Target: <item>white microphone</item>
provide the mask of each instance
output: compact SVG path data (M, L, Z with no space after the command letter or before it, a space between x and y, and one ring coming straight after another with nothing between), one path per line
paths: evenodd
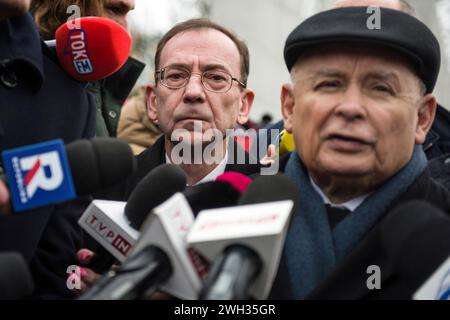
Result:
M93 200L89 206L84 212L78 222L82 229L90 235L105 249L119 261L122 262L126 259L132 247L136 242L139 237L140 232L131 227L124 213L126 202L119 201L99 200Z
M450 300L450 256L428 279L416 292L413 297L414 300Z
M191 200L195 208L216 206L216 204L209 201L201 201L201 199L209 196L212 190L215 194L213 198L219 200L218 205L236 204L241 192L236 189L235 181L226 182L220 181L194 186L184 193L177 193L151 211L143 223L138 241L134 246L130 255L123 263L118 270L109 273L98 281L81 299L135 299L148 295L157 289L161 290L181 299L196 299L201 285L201 280L207 271L207 262L192 249L188 248L186 241L186 236L194 221L194 215L190 206Z
M173 271L169 278L160 285L159 289L177 298L190 300L196 299L201 286L201 280L207 271L207 266L203 263L201 258L193 250L189 248L186 242L186 237L194 222L194 215L186 199L183 194L177 193L167 201L153 210L152 214L149 215L142 228L140 239L133 249L133 254L138 253L150 245L156 246L163 250L167 255L171 263Z
M201 286L201 277L206 271L206 267L196 263L200 261L192 251L187 248L185 238L194 221L194 216L184 195L177 193L169 199L152 210L141 228L141 234L130 255L116 271L111 271L91 287L80 299L85 300L104 300L137 299L147 295L159 289L181 299L195 299Z
M129 198L128 202L101 200L94 200L82 215L78 222L81 227L89 234L105 249L112 255L122 263L129 254L131 249L138 239L140 234L139 229L151 209L165 201L176 192L184 190L186 183L186 177L183 171L179 167L167 164L159 166L146 175L139 183L133 191Z
M296 188L286 176L262 176L256 179L243 194L239 204L265 202L260 204L244 205L236 207L201 211L187 237L188 244L197 250L207 258L214 262L206 278L200 294L200 299L215 299L224 300L247 299L251 297L258 299L266 299L269 293L277 271L292 211L297 200L297 193Z

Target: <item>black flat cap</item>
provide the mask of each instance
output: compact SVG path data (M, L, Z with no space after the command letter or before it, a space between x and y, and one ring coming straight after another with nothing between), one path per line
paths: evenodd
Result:
M285 44L284 53L285 62L290 72L302 52L321 44L345 42L356 42L376 44L388 47L408 57L416 69L417 74L423 81L427 89L427 93L432 92L438 77L440 66L440 47L438 41L430 29L420 21L414 17L400 11L380 7L380 29L369 29L366 22L374 13L367 13L367 7L348 7L329 10L317 14L307 19L294 29L288 37Z

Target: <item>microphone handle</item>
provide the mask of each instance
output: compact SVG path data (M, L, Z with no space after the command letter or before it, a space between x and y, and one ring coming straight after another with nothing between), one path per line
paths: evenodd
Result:
M261 271L262 267L262 262L258 254L252 249L243 245L231 245L225 249L221 257L212 266L206 278L199 296L199 300L246 300L250 299L248 291L250 286L255 280Z
M160 284L166 281L172 273L173 269L167 254L157 247L150 245L145 248L136 254L127 259L117 271L111 271L96 282L86 293L79 297L79 300L136 300L141 298L143 294L154 292Z

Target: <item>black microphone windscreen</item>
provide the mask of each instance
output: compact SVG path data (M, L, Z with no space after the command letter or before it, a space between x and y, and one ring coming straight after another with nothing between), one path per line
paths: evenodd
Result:
M195 216L202 210L220 208L238 205L237 204L242 193L229 183L222 181L210 181L186 188L183 193L185 196Z
M66 149L74 183L78 195L89 194L111 186L124 180L133 173L136 167L136 160L127 142L119 139L107 138L98 138L91 140L79 140L67 145Z
M423 201L412 201L396 208L391 212L382 223L380 232L382 245L389 259L393 264L395 268L401 276L409 280L412 285L419 286L450 256L450 218L443 212L439 209L428 203Z
M299 193L298 189L294 183L286 176L282 174L278 174L274 175L263 175L256 178L243 193L241 198L239 201L239 205L253 204L286 200L290 200L294 201L294 211L297 206Z
M27 265L23 257L19 253L13 252L4 252L0 254L0 300L11 300L24 298L32 293L34 289L33 281Z
M131 194L124 209L125 214L129 221L131 226L137 230L140 229L145 219L152 209L168 199L177 192L182 192L186 187L186 176L183 170L178 166L171 164L163 164L150 171L137 185Z

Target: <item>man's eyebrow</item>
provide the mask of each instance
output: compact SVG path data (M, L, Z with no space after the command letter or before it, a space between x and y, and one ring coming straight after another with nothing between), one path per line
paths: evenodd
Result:
M346 76L346 73L342 71L335 69L326 69L322 68L320 69L315 71L313 77L318 77L322 76L329 77L342 77Z
M374 72L370 72L365 75L365 78L372 78L387 81L392 81L396 83L396 84L400 84L400 79L397 73L393 72L377 71L372 71Z
M310 75L306 77L308 79L313 81L323 77L342 78L346 78L347 74L344 72L336 69L320 68L321 69L313 70L310 74Z
M218 64L206 64L200 67L204 71L216 70L220 70L230 73L230 72L224 65ZM179 68L189 70L191 70L191 66L188 64L179 63L175 63L173 64L172 64L165 66L165 68L170 67Z
M179 68L189 70L190 68L188 64L178 63L173 63L175 64L170 64L165 66L164 68L170 67L175 68Z
M228 72L226 73L230 73L230 72L224 65L220 64L207 64L201 67L205 71L216 70L220 70Z
M388 72L380 70L381 71L372 71L365 74L364 77L366 79L376 79L386 81L395 82L396 84L400 84L400 80L398 74L394 72ZM336 69L325 69L323 68L318 70L314 71L310 78L312 79L316 79L320 77L336 77L343 78L347 77L347 73Z

